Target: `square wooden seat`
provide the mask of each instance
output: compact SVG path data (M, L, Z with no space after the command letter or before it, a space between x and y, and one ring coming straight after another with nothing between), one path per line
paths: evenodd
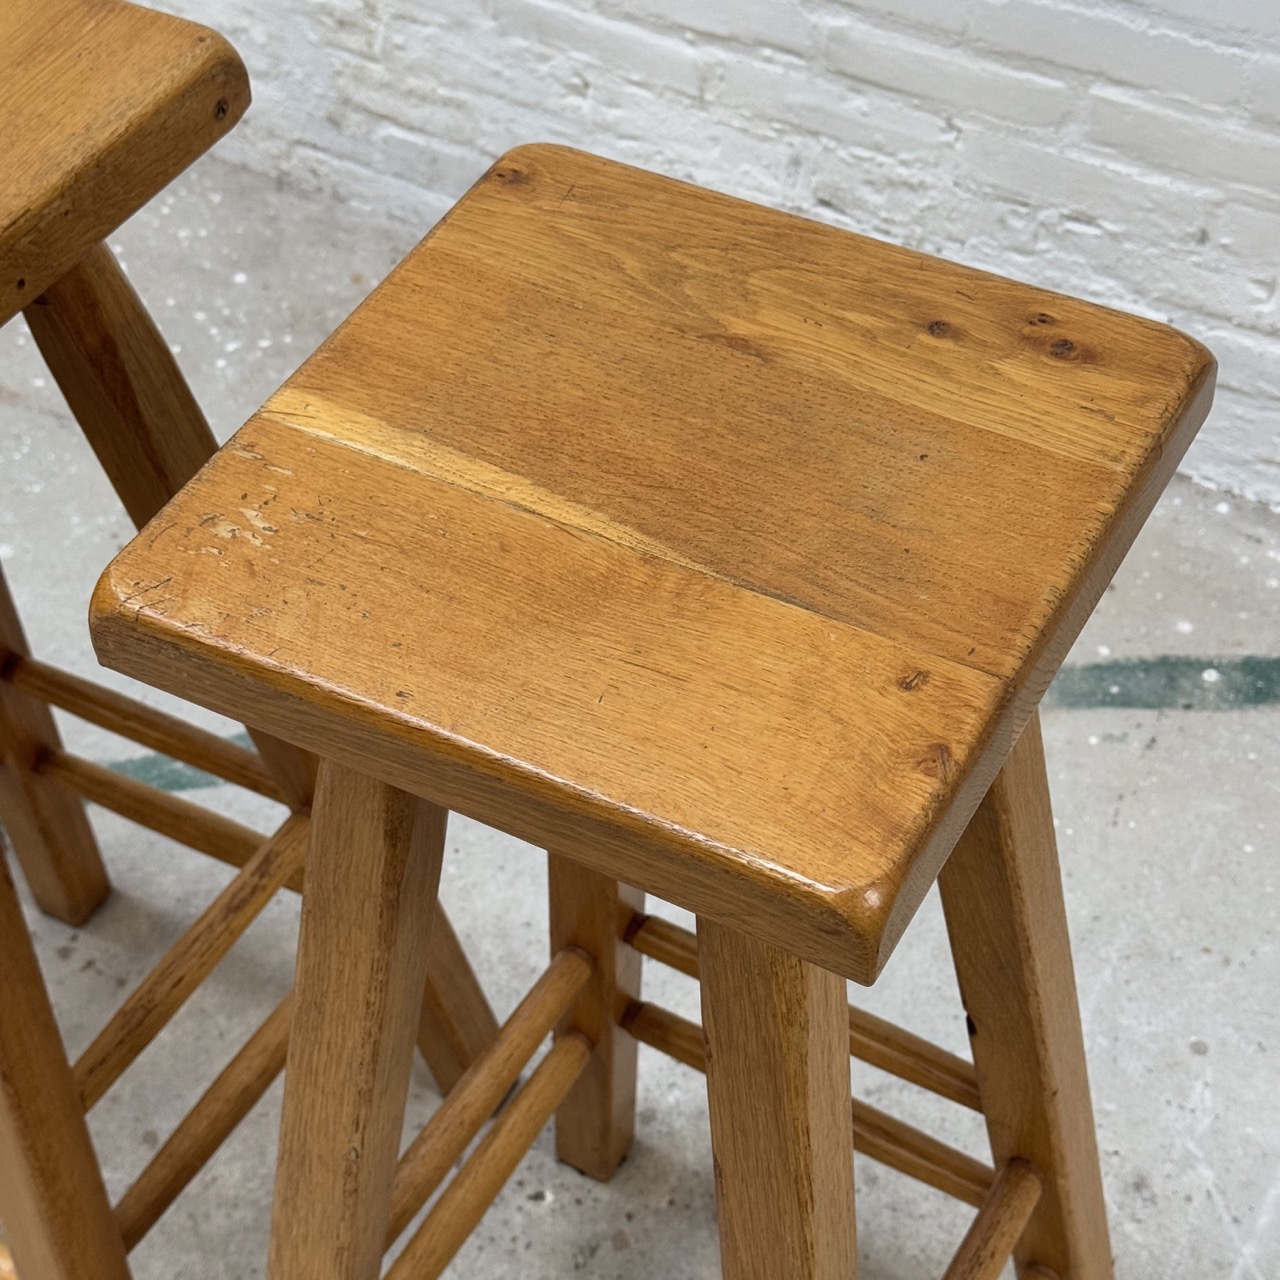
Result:
M948 855L1209 407L1214 362L1202 346L1172 329L554 146L510 152L109 568L92 604L95 639L104 661L549 848L571 845L577 858L849 978L872 981Z
M113 231L232 127L249 103L249 88L244 68L232 47L213 30L119 0L6 0L0 11L0 104L0 153L5 156L0 182L0 324L56 283L86 252Z

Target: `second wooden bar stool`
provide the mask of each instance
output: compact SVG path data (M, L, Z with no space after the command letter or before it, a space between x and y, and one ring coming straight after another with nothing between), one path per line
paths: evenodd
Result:
M982 1207L947 1276L995 1277L1012 1249L1022 1275L1102 1280L1112 1267L1035 705L1208 409L1214 364L1203 348L1173 330L559 148L531 147L508 154L105 573L92 610L102 660L321 754L282 1132L270 1275L372 1279L384 1249L443 1178L553 1022L556 1044L437 1201L390 1274L437 1276L553 1110L563 1159L607 1178L630 1142L636 1036L706 1069L725 1277L845 1280L855 1273L853 1145ZM552 967L396 1166L409 1057L449 807L550 849ZM939 878L974 1050L974 1068L847 1008L844 979L873 982L932 883ZM857 1052L986 1114L994 1170L849 1099L850 1041ZM641 952L701 977L701 1030L639 1000ZM698 913L697 941L643 916L641 889Z

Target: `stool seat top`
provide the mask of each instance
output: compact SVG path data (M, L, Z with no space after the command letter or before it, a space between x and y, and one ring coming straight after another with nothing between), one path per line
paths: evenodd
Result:
M1203 347L1172 329L558 147L533 146L507 154L103 575L93 605L94 638L103 661L628 880L864 982L875 977L1208 409L1214 363Z
M234 125L249 104L249 85L242 62L223 38L203 26L118 0L0 0L0 253L0 324L36 299L84 254L146 203Z

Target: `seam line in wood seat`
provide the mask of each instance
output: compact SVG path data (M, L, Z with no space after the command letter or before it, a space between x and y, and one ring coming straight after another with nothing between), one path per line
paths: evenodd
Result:
M390 465L427 480L494 502L578 534L593 536L620 549L656 559L801 613L837 631L864 636L878 644L908 653L910 648L870 627L858 627L754 582L715 570L580 504L574 503L502 469L469 457L433 440L428 449L433 460L448 463L445 472L416 465L413 461L384 448L319 427L292 408L282 412L280 401L289 407L294 396L307 408L333 413L330 420L357 423L366 431L379 431L380 421L318 396L292 391L285 387L246 426L265 421L279 427L309 435L325 443ZM935 664L990 683L1006 692L1013 682L1002 675L935 653L921 642L917 651ZM254 458L232 438L225 448ZM536 505L533 499L544 498L550 505L546 508ZM523 492L530 500L521 500L511 490Z

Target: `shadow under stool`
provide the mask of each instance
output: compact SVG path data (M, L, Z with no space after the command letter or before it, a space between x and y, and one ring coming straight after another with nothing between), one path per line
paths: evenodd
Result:
M46 663L31 654L8 586L0 572L0 820L40 910L73 925L83 924L110 893L107 872L83 805L86 798L241 870L110 1018L76 1062L69 1065L13 884L0 864L0 1216L22 1280L99 1280L127 1275L126 1256L283 1068L290 1014L287 1000L235 1056L117 1205L110 1205L84 1117L175 1014L279 889L301 888L316 760L293 745L253 729L253 751ZM141 528L216 450L216 443L164 340L103 240L235 125L250 101L247 75L233 48L208 28L114 0L4 0L0 12L0 324L23 312L50 371L132 520ZM291 812L269 836L69 753L59 737L51 706L285 804ZM497 1032L495 1019L446 918L432 924L430 973L420 1004L419 1041L441 1088L447 1090ZM0 1244L0 1271L10 1264Z
M109 568L94 595L91 631L105 664L256 724L321 758L286 1082L270 1261L272 1276L367 1280L548 1032L554 1045L441 1193L388 1272L396 1280L438 1276L553 1112L560 1158L607 1179L631 1142L637 1038L706 1070L724 1276L737 1280L846 1280L855 1273L854 1145L977 1206L947 1277L996 1277L1011 1252L1022 1276L1102 1280L1112 1270L1036 704L1209 408L1213 360L1177 331L554 146L508 153ZM552 965L403 1156L398 1142L448 808L549 850ZM932 883L939 882L971 1037L973 1066L848 1007L845 982L873 983ZM850 1040L856 1052L985 1114L991 1167L850 1099ZM701 978L702 1028L641 1001L641 953ZM697 913L697 938L644 916L645 892Z

